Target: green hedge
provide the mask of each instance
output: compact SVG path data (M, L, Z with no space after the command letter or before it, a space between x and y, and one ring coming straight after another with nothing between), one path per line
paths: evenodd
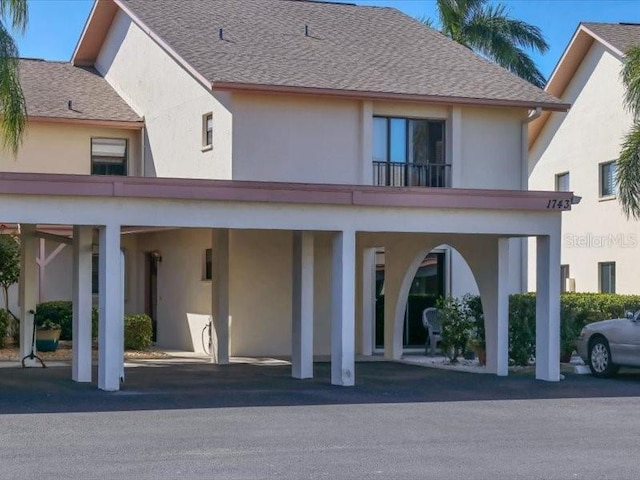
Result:
M60 340L72 340L72 302L59 300L57 301L43 302L37 306L35 316L36 325L41 325L45 320L49 320L62 326ZM98 312L96 308L92 308L92 337L97 339L98 333Z
M6 345L6 340L10 332L13 321L13 317L4 309L0 309L0 348L2 348Z
M134 350L147 350L151 345L153 332L152 319L147 315L139 314L137 315L126 315L124 321L124 337L125 349Z
M562 354L568 354L573 351L576 339L581 329L587 324L606 319L623 317L626 311L640 310L640 295L625 295L590 293L566 293L561 295L561 329L560 348ZM509 305L509 355L512 362L517 365L527 365L535 356L536 297L534 293L511 295Z

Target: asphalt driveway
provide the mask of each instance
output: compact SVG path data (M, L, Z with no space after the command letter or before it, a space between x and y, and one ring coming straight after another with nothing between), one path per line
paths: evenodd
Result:
M570 376L558 384L539 383L529 375L513 375L507 378L442 371L392 363L379 362L357 364L357 386L345 388L329 386L329 364L316 364L316 379L303 382L289 378L289 367L236 365L222 367L200 364L128 368L127 381L120 393L99 392L94 385L74 385L67 368L0 370L0 479L44 478L59 479L125 478L290 479L320 478L477 479L636 479L640 473L636 457L640 420L636 412L640 399L640 373L631 371L613 380L600 380L587 376Z

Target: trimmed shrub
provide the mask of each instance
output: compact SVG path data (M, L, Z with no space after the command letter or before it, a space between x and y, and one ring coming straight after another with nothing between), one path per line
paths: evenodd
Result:
M43 325L44 321L49 320L61 326L61 340L72 340L72 302L59 300L57 301L43 302L36 307L35 320L37 326ZM97 339L98 333L98 312L96 308L92 308L92 337Z
M591 293L563 293L561 297L561 313L560 348L562 354L570 354L575 346L575 341L581 329L587 324L611 318L620 318L624 316L625 311L635 311L640 309L640 295L626 295ZM517 365L527 365L535 356L535 334L536 298L535 293L511 294L509 305L509 354L511 362ZM480 297L474 296L469 303L471 310L481 309Z
M10 332L13 321L13 317L4 309L0 309L0 348L4 347L6 343L6 340Z
M471 336L475 325L475 319L471 317L467 302L467 296L461 301L454 297L449 296L447 297L438 299L437 306L441 313L440 319L441 323L441 341L442 349L447 355L451 363L456 363L459 356L463 354Z
M136 315L126 315L124 321L124 337L125 349L132 350L146 350L151 346L152 342L153 329L152 320L148 315L142 314Z

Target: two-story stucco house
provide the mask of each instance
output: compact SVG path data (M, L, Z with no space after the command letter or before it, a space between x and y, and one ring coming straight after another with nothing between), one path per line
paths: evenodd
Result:
M632 114L624 107L624 86L620 78L625 52L633 46L640 45L640 24L614 24L582 23L578 28L544 90L573 105L569 112L544 113L530 125L529 135L530 149L530 189L542 189L571 190L583 200L563 217L561 289L571 291L635 294L640 293L640 272L636 267L640 242L640 224L633 220L627 220L617 200L615 183L616 163L625 134L630 130L633 122ZM530 284L535 285L535 271L530 269ZM535 266L535 252L530 250L530 260Z
M24 146L17 159L2 158L0 176L0 220L22 226L23 279L20 291L23 338L32 330L29 312L40 299L68 296L74 301L74 380L91 381L90 330L87 320L94 292L100 312L98 387L117 390L122 372L122 312L148 312L154 319L157 343L168 348L197 349L203 324L213 316L216 361L226 363L230 355L291 355L293 376L304 379L313 375L313 355L331 355L333 384L354 385L356 353L370 356L378 347L389 360L398 359L414 341L405 315L408 293L461 294L478 289L483 299L487 337L487 369L506 376L508 364L508 293L521 290L525 277L520 247L528 236L536 239L538 274L537 378L559 380L559 268L561 211L571 209L571 192L527 192L528 125L532 110L565 111L569 106L394 9L294 0L239 0L191 1L97 0L69 65L23 60L25 90L31 118ZM384 308L376 323L376 277L384 276Z

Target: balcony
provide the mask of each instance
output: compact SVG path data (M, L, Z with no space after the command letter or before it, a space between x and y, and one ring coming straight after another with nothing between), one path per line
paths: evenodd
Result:
M423 187L450 187L451 164L420 164L400 162L385 162L373 161L373 185L378 186L400 186Z

